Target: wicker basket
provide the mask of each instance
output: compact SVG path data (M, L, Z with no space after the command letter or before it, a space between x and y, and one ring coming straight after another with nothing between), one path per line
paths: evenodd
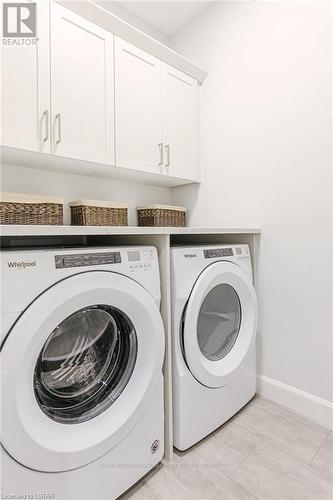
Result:
M71 208L71 224L81 226L128 226L128 209L127 205L118 203L95 200L79 200L81 201L76 201L69 204Z
M175 227L180 226L185 226L186 218L186 209L187 208L183 207L160 205L150 205L152 206L142 207L137 209L138 215L138 226L171 226Z
M33 225L63 225L63 200L59 198L44 196L15 193L0 193L0 224Z

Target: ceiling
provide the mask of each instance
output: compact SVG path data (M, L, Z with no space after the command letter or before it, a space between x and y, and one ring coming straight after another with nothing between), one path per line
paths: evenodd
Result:
M166 0L162 1L158 0L143 1L139 0L122 0L118 2L124 7L167 35L172 36L195 17L209 5L213 1L209 0L194 1L190 0Z

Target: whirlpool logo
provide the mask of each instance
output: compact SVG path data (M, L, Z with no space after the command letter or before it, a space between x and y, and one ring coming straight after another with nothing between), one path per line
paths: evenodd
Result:
M13 268L22 270L27 268L36 267L37 264L36 261L29 261L31 262L25 261L20 262L12 261L10 262L7 263L7 264L9 268Z
M184 254L185 259L186 258L190 258L189 259L197 257L197 254L193 254L189 253L188 254Z

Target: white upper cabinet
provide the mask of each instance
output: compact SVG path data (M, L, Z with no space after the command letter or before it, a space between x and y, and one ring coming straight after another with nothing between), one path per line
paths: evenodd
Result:
M130 44L116 37L115 42L115 121L116 143L116 162L117 166L159 173L163 171L162 158L162 126L160 80L161 80L160 68L161 62L149 54Z
M162 62L162 103L164 155L164 161L169 175L196 180L199 180L199 146L198 148L199 122L198 82L184 73Z
M2 50L2 132L1 143L6 146L40 152L50 152L50 92L49 79L50 75L49 60L49 3L41 0L27 1L26 4L37 3L37 16L36 23L38 42L34 39L26 39L32 43L28 45L9 45L3 43ZM12 1L6 3L18 3Z
M178 70L167 65L140 49L116 37L115 42L115 104L116 162L117 166L166 174L195 180L199 179L198 160L198 84L196 80Z
M51 94L52 112L53 154L95 162L114 164L114 108L113 69L113 35L87 20L67 9L52 2L51 11Z
M43 0L24 0L29 5L36 4L37 20L37 39L30 38L30 43L8 43L4 40L2 51L2 142L8 161L16 162L21 149L20 163L37 164L37 157L32 161L26 150L53 155L53 160L48 162L46 157L40 157L45 168L62 168L85 173L89 170L90 175L108 176L111 171L126 180L142 180L165 185L176 185L199 180L198 115L198 80L162 61L158 57L174 60L186 71L192 69L201 79L205 73L169 49L138 33L127 24L119 28L119 20L114 24L122 33L132 29L134 37L148 52L119 38L103 27L56 2ZM66 158L87 161L86 165L69 161L65 162ZM12 9L20 8L16 0L7 0L6 4L13 3ZM149 54L149 46L158 52L158 56Z

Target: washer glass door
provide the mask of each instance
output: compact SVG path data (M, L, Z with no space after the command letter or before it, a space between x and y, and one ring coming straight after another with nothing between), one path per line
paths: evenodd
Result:
M239 298L234 288L228 284L223 283L214 287L206 296L203 302L199 313L197 329L198 342L201 351L208 360L215 361L220 360L228 354L234 345L239 334L241 322L241 306Z
M257 299L253 285L247 273L237 265L226 261L220 261L210 265L202 271L194 285L185 309L183 319L182 338L183 352L186 363L192 374L203 386L214 388L221 387L231 382L239 373L256 337L257 319Z
M79 310L62 321L49 336L38 358L34 375L35 394L38 402L44 413L56 421L64 423L77 423L89 420L100 414L114 402L122 392L130 379L135 364L137 352L137 336L132 322L123 312L107 305L93 305Z

